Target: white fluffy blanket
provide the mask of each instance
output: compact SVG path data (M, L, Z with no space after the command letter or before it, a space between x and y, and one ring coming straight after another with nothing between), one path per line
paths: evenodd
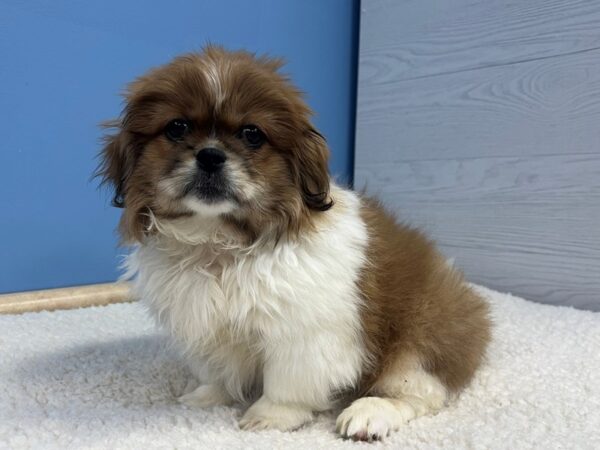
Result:
M165 339L158 333L139 304L122 304L105 307L47 313L31 313L19 316L0 316L0 448L57 448L131 448L140 449L167 448L224 449L247 448L264 449L279 448L318 449L389 447L407 449L509 449L600 448L600 314L531 303L516 297L479 288L493 306L495 333L487 362L471 385L455 402L435 416L416 419L383 443L356 443L338 438L334 432L334 414L321 415L316 422L296 432L241 432L236 424L242 409L221 407L207 410L190 409L177 403L174 398L183 390L189 375L177 358L165 349Z

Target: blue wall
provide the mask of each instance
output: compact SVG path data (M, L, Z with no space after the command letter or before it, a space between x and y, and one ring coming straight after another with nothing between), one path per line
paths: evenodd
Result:
M197 49L209 41L233 48L242 48L286 57L289 62L286 69L298 85L307 92L309 102L318 115L315 123L327 137L333 152L332 171L348 180L352 171L352 163L358 0L234 0L176 0L168 2L107 0L92 2L66 0L28 1L1 0L0 12L0 292L5 292L111 281L116 279L119 251L114 230L120 212L109 206L109 194L97 189L90 176L96 165L101 133L97 123L118 116L122 105L118 94L126 83L152 66L163 63L179 53Z

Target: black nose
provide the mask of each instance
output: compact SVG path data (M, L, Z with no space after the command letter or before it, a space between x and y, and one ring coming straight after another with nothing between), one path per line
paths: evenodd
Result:
M202 170L210 173L215 172L221 169L224 164L226 160L226 156L224 152L216 148L205 148L199 151L196 157L198 167Z

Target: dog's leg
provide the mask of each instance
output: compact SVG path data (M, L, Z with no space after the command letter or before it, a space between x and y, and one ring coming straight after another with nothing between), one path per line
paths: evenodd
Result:
M363 397L356 400L339 415L336 425L337 430L343 437L358 440L378 440L383 438L393 431L397 430L408 421L419 416L436 412L443 407L447 399L447 389L439 379L422 368L418 358L412 357L405 357L400 359L378 379L371 392L376 396Z
M360 347L350 333L346 336L310 330L304 331L298 339L273 340L272 347L266 348L263 372L263 396L249 408L240 421L240 427L244 429L268 429L293 430L312 420L314 411L321 411L331 408L331 392L354 385L358 380L363 356Z
M252 355L247 346L234 344L227 345L222 343L208 354L197 354L188 356L187 363L196 380L195 386L191 379L184 393L185 394L178 398L178 402L195 407L208 407L222 405L227 406L244 399L246 388L251 387L255 380L257 360Z
M271 401L268 396L262 395L246 412L239 423L240 427L245 430L255 430L278 429L284 431L295 430L313 419L312 409L303 405L296 403L284 403Z
M218 384L202 384L194 390L183 395L178 398L178 401L189 406L204 408L221 405L226 406L231 405L233 401L232 397L227 392L224 387Z

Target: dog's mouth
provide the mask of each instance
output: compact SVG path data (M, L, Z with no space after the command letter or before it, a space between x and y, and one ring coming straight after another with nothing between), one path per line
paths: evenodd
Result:
M187 184L182 195L186 197L191 195L207 204L213 204L225 201L237 201L236 196L226 176L221 172L218 173L204 174L197 174L192 181Z

